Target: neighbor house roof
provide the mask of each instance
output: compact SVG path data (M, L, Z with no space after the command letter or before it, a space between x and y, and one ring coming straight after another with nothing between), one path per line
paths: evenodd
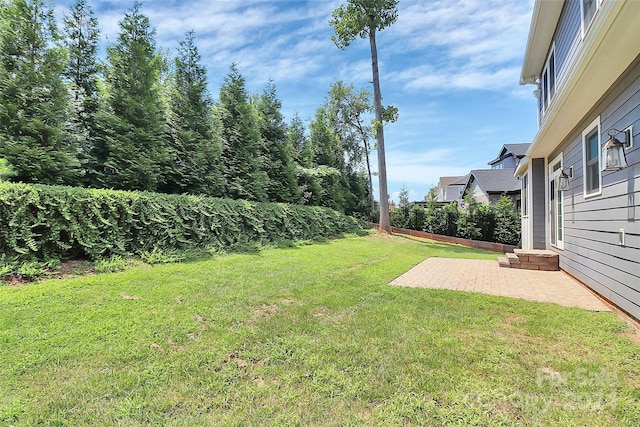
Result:
M521 185L518 179L514 177L513 173L514 173L513 169L484 169L480 170L472 170L469 175L467 182L467 186L471 182L473 178L486 193L507 193L520 191Z
M460 176L453 176L449 177L440 177L439 179L440 187L444 188L445 187L449 186L452 183L463 177Z
M520 159L524 157L531 143L518 143L516 144L504 144L501 149L497 158L489 162L488 164L491 165L495 164L501 161L510 156Z
M516 144L505 144L502 148L511 152L513 156L520 158L524 157L530 145L530 143L518 143Z
M467 182L469 177L469 174L466 175L461 177L458 177L458 179L448 184L449 185L466 185Z

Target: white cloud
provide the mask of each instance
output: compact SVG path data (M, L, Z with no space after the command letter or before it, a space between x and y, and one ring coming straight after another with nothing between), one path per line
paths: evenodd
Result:
M459 154L459 150L455 148L434 148L434 149L419 151L404 151L398 150L388 151L386 155L387 175L389 182L400 183L405 183L409 185L429 185L437 182L440 176L445 176L464 175L471 169L466 165L460 165L456 160Z
M394 49L413 50L417 59L413 65L395 73L394 77L403 82L408 90L441 89L480 89L503 90L517 86L531 10L531 5L515 0L441 0L422 3L412 2L400 10L398 22L392 29L395 40Z

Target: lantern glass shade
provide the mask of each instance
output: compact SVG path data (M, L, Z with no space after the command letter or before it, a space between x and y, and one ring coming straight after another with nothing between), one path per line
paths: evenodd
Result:
M625 168L628 166L625 152L625 146L613 136L610 138L602 148L604 164L603 170L620 170Z
M558 191L565 191L569 190L569 182L570 178L563 170L560 175L558 177L558 184L557 182L558 187Z

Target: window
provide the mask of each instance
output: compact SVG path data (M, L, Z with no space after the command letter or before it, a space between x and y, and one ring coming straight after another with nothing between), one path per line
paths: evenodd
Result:
M551 99L555 94L555 53L553 49L552 51L547 62L547 67L549 70L549 99Z
M501 163L499 163L494 165L493 164L492 169L503 169L504 167L505 166Z
M584 196L588 197L601 194L601 169L600 146L600 122L599 117L582 133L583 143L583 155L584 177Z
M597 11L600 7L602 0L581 0L582 20L582 30L583 38L586 33L589 27L595 16Z
M552 98L555 94L556 71L555 56L555 45L553 45L550 52L544 67L540 81L541 97L541 110L544 111L550 106Z

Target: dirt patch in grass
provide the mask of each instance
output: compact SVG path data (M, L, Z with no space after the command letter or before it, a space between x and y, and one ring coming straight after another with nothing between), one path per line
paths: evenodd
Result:
M277 313L279 309L278 305L273 303L269 304L264 304L257 308L253 310L250 318L248 323L254 323L268 318L272 316Z
M38 277L26 278L19 274L14 274L0 279L0 283L5 282L4 284L10 286L19 286L29 284L40 279L67 279L82 276L96 274L94 265L91 261L83 260L73 260L60 263L60 265L54 269L49 270L43 269L42 275Z
M7 276L2 279L5 283L5 285L12 286L20 286L29 282L26 281L16 276Z
M71 261L62 262L60 266L56 272L52 273L51 277L63 279L86 275L95 274L94 264L90 261L84 260L75 260Z
M391 240L400 243L407 243L409 239L408 240L406 236L397 235L386 233L373 233L368 236L370 238L376 238L386 240Z
M639 345L640 345L640 333L636 332L618 332L618 334L623 336L629 339L633 342Z

